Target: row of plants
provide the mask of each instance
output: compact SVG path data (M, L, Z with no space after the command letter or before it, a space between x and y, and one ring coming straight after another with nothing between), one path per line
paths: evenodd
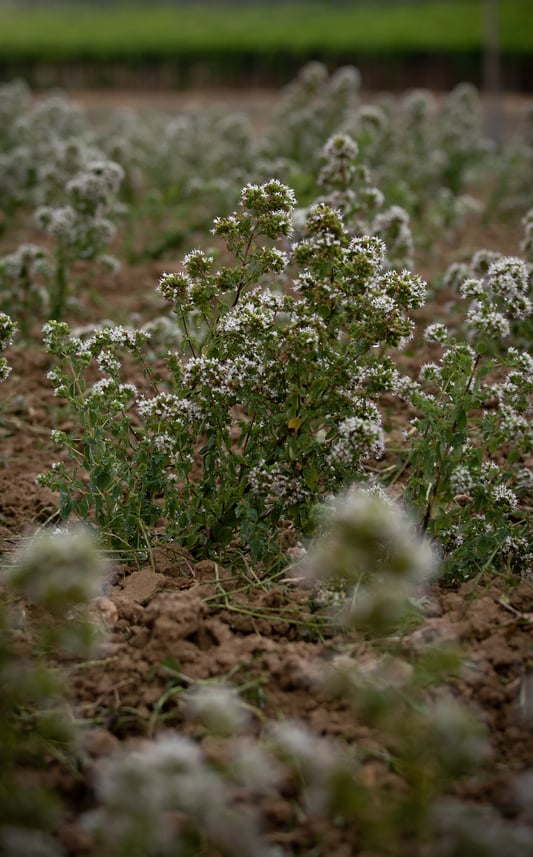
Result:
M355 718L380 732L388 777L369 782L357 748L319 738L299 723L263 721L233 686L209 681L180 689L183 718L200 722L225 748L216 764L191 740L173 731L101 762L95 769L90 804L81 823L102 854L200 854L210 847L223 854L281 855L262 832L255 809L262 799L289 792L308 813L357 830L360 849L379 854L532 854L531 830L505 822L488 808L473 810L446 797L457 780L487 764L487 738L479 722L440 686L460 664L455 651L435 645L409 657L402 646L402 631L419 611L425 586L440 574L447 583L497 573L515 581L531 573L531 404L533 359L530 354L533 213L526 183L533 164L532 141L527 128L499 153L482 136L476 92L463 86L440 105L427 93L411 93L399 105L359 106L355 70L331 76L314 64L286 92L271 130L258 138L228 116L180 117L148 128L131 115L118 119L120 134L89 126L85 116L57 97L34 107L24 86L16 83L1 93L2 174L10 202L3 240L8 243L32 210L45 241L13 248L0 262L0 348L7 348L19 327L18 348L35 344L35 318L45 321L41 343L52 361L47 380L69 414L70 429L53 428L59 459L40 481L59 493L59 517L70 531L44 532L5 564L0 615L0 729L9 753L2 761L0 784L0 852L61 854L53 834L60 816L50 793L28 789L20 773L52 745L80 765L78 752L57 709L62 697L47 660L56 649L87 653L96 640L85 609L104 583L103 548L141 562L160 543L180 544L196 558L210 556L239 568L251 562L268 577L288 564L281 535L289 529L299 543L297 572L322 594L327 622L365 635L374 657L363 665L351 655L340 656L320 674L320 689L352 706ZM156 227L174 215L197 231L212 221L212 229L156 286L168 307L156 324L129 326L107 323L76 331L64 319L76 297L75 263L93 264L110 246L123 253L124 224L160 212ZM485 250L457 261L430 285L413 270L418 236L458 225L467 188L484 215L505 214L521 224L520 256ZM52 618L36 626L30 652L20 643L19 597L42 606ZM426 324L422 313L438 283L451 295L445 315ZM428 358L414 373L405 361L413 347ZM78 519L98 533L98 542L72 525ZM1 378L8 377L10 351L0 365ZM141 209L147 187L154 193Z
M527 538L531 478L526 463L530 443L531 358L522 346L530 340L531 211L523 216L523 258L483 250L442 272L440 286L452 290L455 307L448 320L421 327L415 313L428 301L428 284L413 271L415 224L457 225L465 206L519 216L528 200L527 186L501 189L509 173L526 181L533 165L529 124L499 155L496 194L465 200L465 186L475 189L495 163L495 153L482 133L476 92L461 86L438 107L427 92L407 95L394 117L378 106L357 106L358 75L352 68L331 76L317 63L305 68L281 101L273 128L258 140L246 135L242 125L226 117L227 138L218 139L221 117L167 121L160 162L138 134L141 125L130 116L129 148L106 128L91 129L82 113L57 97L31 106L27 88L19 82L3 89L3 166L11 207L5 237L34 208L34 223L48 235L46 244L23 244L0 259L0 303L27 337L37 317L52 319L44 325L44 346L55 362L47 378L75 416L78 432L52 435L65 452L42 482L60 493L62 517L93 518L114 548L136 550L158 539L172 539L201 554L229 546L237 536L257 560L274 551L280 522L290 523L303 537L312 532L315 503L355 478L397 483L420 519L422 530L439 542L451 576L465 578L494 566L525 572L532 560ZM176 272L162 276L158 288L170 311L146 329L104 325L78 337L61 318L74 295L72 268L79 259L117 265L106 250L127 207L120 187L125 183L132 212L150 180L160 209L172 198L183 199L192 218L197 210L192 190L200 185L205 204L203 218L223 195L227 212L213 219L213 246L189 252ZM304 200L278 178L245 184L237 211L228 212L238 178L256 154L255 174L277 168L295 178ZM428 359L416 377L405 376L400 355L412 339L426 342ZM386 429L403 431L402 443L386 444L382 404L386 395L395 414L409 407L408 426L394 416ZM124 353L136 360L144 382L139 390L122 377ZM213 189L206 173L220 171L226 165L223 182ZM385 454L389 463L368 469L369 458L379 461ZM105 147L123 155L120 163L108 158ZM166 197L157 190L166 175ZM102 377L94 384L94 366Z
M350 66L330 75L321 63L310 63L284 92L267 128L257 135L243 116L216 110L174 117L154 116L149 123L131 111L115 111L107 122L94 124L81 110L57 94L35 103L27 86L19 81L0 88L0 177L3 193L3 215L0 226L11 252L0 258L0 310L11 313L23 326L30 319L60 318L64 311L75 266L81 260L98 261L105 271L118 268L117 256L132 262L165 254L190 241L190 234L207 232L214 217L229 214L238 202L242 185L276 178L295 189L303 219L308 206L323 194L322 151L333 134L340 132L352 137L349 186L338 187L343 213L360 233L379 233L390 244L403 244L404 261L408 261L412 242L418 250L432 243L436 232L442 240L475 218L520 218L528 211L533 170L531 113L527 110L514 136L502 147L496 146L485 136L480 98L474 87L462 84L439 102L429 91L415 90L396 100L385 97L371 105L361 101L359 72ZM35 241L17 246L14 237L27 222L33 223ZM329 202L336 204L337 187L330 183Z
M530 318L529 270L524 259L479 253L473 264L451 269L462 314L453 327L436 321L422 331L432 357L414 378L404 374L397 356L415 334L413 311L423 305L427 286L418 275L391 267L382 238L349 232L339 210L320 201L310 208L298 239L281 249L268 243L288 237L295 198L289 189L276 180L244 188L240 210L214 221L214 233L224 239L233 261L217 269L214 256L198 249L186 255L181 271L163 276L158 286L174 313L173 345L156 372L148 354L149 331L106 326L88 336L74 336L65 322L48 322L44 329L44 345L56 362L48 375L57 395L67 402L79 428L76 433L54 432L54 439L75 465L61 458L41 481L61 494L61 515L94 516L113 546L141 548L156 527L159 538L176 540L200 556L232 544L236 536L256 561L273 550L280 522L290 523L300 535L310 535L316 502L354 479L401 483L405 498L419 515L421 528L440 543L451 576L465 578L491 567L526 573L531 563L529 507L532 479L525 460L532 441L530 421L532 358L524 349L505 344L514 322ZM382 458L387 448L380 405L384 396L409 404L410 419L386 469L368 463ZM145 380L140 390L121 376L125 353L133 355ZM342 163L349 140L339 135L332 140L329 158ZM94 383L91 368L96 363L101 377Z

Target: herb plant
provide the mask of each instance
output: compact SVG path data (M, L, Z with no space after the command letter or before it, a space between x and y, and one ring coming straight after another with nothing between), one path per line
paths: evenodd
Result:
M53 275L53 267L45 250L35 244L22 244L15 251L0 258L0 306L6 309L17 319L22 334L29 337L34 320L46 317L50 309L50 285Z
M181 345L165 359L169 380L161 389L138 395L118 380L119 365L98 350L123 337L111 329L92 338L88 348L57 325L46 327L46 348L70 363L69 376L79 379L92 355L106 376L93 387L66 380L64 369L52 370L48 377L83 420L77 456L89 469L89 484L71 483L64 466L58 465L45 481L69 498L67 508L85 517L94 507L97 522L124 543L131 543L131 529L118 525L134 497L138 511L138 531L153 524L157 507L165 522L166 535L199 552L229 544L237 533L256 558L268 548L282 520L307 533L315 500L357 474L363 476L365 459L382 455L384 440L377 396L393 389L397 375L387 351L407 343L415 326L408 313L424 301L425 283L414 274L385 269L385 245L378 237L351 237L339 212L320 202L308 211L303 237L286 252L272 244L291 235L294 193L275 179L262 185L248 185L243 189L240 212L215 220L213 234L224 241L234 261L216 270L214 257L198 250L186 255L182 272L164 275L158 287L171 306L181 330ZM128 418L110 421L108 408L125 415L134 401L140 423ZM116 471L127 490L111 491ZM56 438L73 450L69 439L56 433ZM94 477L105 482L96 487Z
M7 347L12 344L13 338L16 331L16 325L11 318L7 314L0 312L0 352L4 351ZM6 379L10 373L11 369L5 357L0 357L0 382Z
M88 603L101 592L105 570L105 562L93 535L82 529L69 531L40 531L11 557L8 565L2 569L0 587L0 740L3 748L0 769L0 852L6 855L26 853L43 854L60 857L62 852L52 834L63 813L58 796L45 786L32 783L31 773L56 753L72 751L74 732L62 704L63 686L56 669L50 667L44 655L57 650L70 656L85 656L93 651L97 638L94 624L88 620ZM26 608L29 604L40 619L29 623Z
M410 470L405 494L420 516L422 530L440 541L451 575L467 577L493 567L523 574L530 570L533 556L529 513L533 477L527 458L533 439L530 419L533 365L531 355L512 346L504 347L503 343L510 333L512 320L530 317L532 308L528 293L528 271L523 260L512 257L501 257L488 264L484 275L459 280L460 295L467 304L465 320L466 341L456 338L443 323L432 323L425 330L426 340L442 349L438 362L423 364L417 383L405 378L398 389L416 410L408 434L409 448L407 459Z
M45 349L58 360L59 366L50 370L48 376L56 394L66 399L77 417L79 428L78 436L55 430L52 435L55 442L64 448L72 463L68 471L64 460L56 463L40 482L61 491L59 513L66 521L73 512L84 521L93 518L110 544L126 552L148 542L144 529L155 524L161 513L154 501L164 477L160 459L151 455L146 443L142 441L129 414L138 391L134 385L122 382L120 375L123 353L131 353L148 375L149 370L143 359L141 350L148 337L141 332L120 327L104 328L85 340L72 335L66 322L51 322L45 325L43 333ZM91 384L86 376L87 368L94 359L103 377Z

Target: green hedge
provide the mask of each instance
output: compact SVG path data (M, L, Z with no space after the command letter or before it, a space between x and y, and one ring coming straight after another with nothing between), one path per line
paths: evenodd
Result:
M356 52L359 56L381 53L437 52L479 52L483 42L482 11L483 0L437 0L425 3L406 1L389 6L364 0L344 6L332 6L326 2L252 5L194 3L183 5L92 5L85 3L22 7L14 3L0 4L0 57L4 62L23 59L32 61L169 59L179 57L207 57L212 53L229 56L250 53L269 55L276 51L286 51L306 57L316 52L332 57ZM526 0L501 0L501 40L505 54L533 52L533 3Z

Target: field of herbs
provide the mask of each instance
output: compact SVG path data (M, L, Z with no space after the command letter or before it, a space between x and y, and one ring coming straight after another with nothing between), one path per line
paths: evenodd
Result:
M532 302L533 262L533 104L526 107L502 144L486 137L480 95L469 83L438 97L425 89L364 100L358 70L310 63L282 93L260 128L224 107L174 113L125 109L89 113L59 93L36 97L21 80L0 86L0 841L1 857L175 857L493 857L533 855L533 553Z

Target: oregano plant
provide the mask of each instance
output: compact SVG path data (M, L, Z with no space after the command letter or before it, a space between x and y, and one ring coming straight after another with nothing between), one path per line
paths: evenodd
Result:
M525 263L517 257L498 257L487 264L484 275L464 278L455 270L460 298L466 303L464 327L466 338L461 340L443 323L432 323L425 329L426 340L441 351L438 360L422 365L417 382L405 378L397 389L416 410L409 433L407 497L419 514L422 529L441 543L449 571L459 577L468 577L493 567L521 573L529 572L533 559L530 507L533 479L528 457L533 443L531 424L531 395L533 391L533 359L529 353L506 343L513 319L525 319L532 313L528 293L528 272Z
M356 476L364 479L366 460L381 456L385 442L377 397L395 387L398 375L388 351L407 343L415 327L409 313L424 302L425 283L413 273L386 269L386 247L379 237L352 237L345 227L340 212L321 202L309 209L302 238L289 246L295 198L292 191L275 179L261 185L246 185L238 212L215 220L213 230L226 264L217 267L215 255L197 249L186 256L180 271L163 275L158 286L175 316L182 335L165 360L165 381L140 392L121 386L119 363L106 360L107 339L116 337L112 329L91 339L89 349L56 325L47 328L47 346L61 361L70 360L70 374L83 379L91 359L96 359L105 377L92 386L84 379L80 393L66 383L62 369L53 369L48 378L84 422L78 439L55 435L89 471L89 481L73 481L61 463L44 480L69 500L64 510L90 515L116 540L131 543L132 533L122 531L122 515L110 514L107 497L109 485L96 487L91 480L92 463L86 454L89 430L94 461L116 460L112 508L127 509L132 498L150 498L149 508L137 502L138 533L153 525L158 509L165 537L175 539L198 553L221 548L236 538L258 558L273 547L279 527L289 525L304 533L309 530L315 501ZM115 409L120 419L111 419L102 397L103 390Z

